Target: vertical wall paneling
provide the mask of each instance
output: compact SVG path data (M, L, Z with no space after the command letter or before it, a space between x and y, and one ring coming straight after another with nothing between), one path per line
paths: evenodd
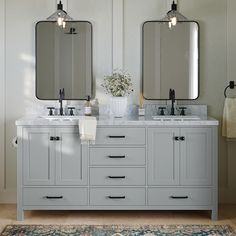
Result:
M0 190L4 189L5 185L5 0L0 0Z
M124 29L124 7L124 0L113 0L113 27L112 31L113 45L113 70L116 69L123 69L123 55L124 49L123 45Z

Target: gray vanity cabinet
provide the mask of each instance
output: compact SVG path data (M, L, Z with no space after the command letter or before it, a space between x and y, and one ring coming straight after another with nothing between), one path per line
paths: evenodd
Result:
M23 128L23 138L22 142L23 148L22 153L23 151L23 184L26 185L36 186L39 185L54 185L54 174L55 168L54 164L55 160L54 143L50 139L54 134L54 130L50 128Z
M160 186L165 185L202 186L208 186L212 184L212 139L211 128L148 128L148 184Z
M147 147L148 153L148 185L179 185L179 160L180 156L179 149L180 149L179 144L174 139L174 137L178 136L179 132L179 128L149 128L148 131L148 143L147 141L148 149Z
M87 181L87 160L86 155L82 154L83 150L80 141L78 128L24 128L23 131L23 172L24 180L23 182L25 186L36 186L59 185L84 185Z
M64 125L60 124L54 125L47 125L18 125L17 130L18 139L17 158L17 220L24 220L24 210L212 210L212 219L217 219L217 136L217 126L183 125L168 126L162 124L156 125L98 125L95 145L82 145L80 141L78 125Z
M87 157L85 153L83 156L83 149L80 140L79 132L78 128L60 128L56 130L56 137L60 137L60 141L55 142L55 148L56 152L55 156L56 160L56 185L85 185L87 182Z
M180 131L180 136L185 138L184 142L179 140L181 157L180 158L180 166L181 170L180 177L180 181L181 185L194 186L210 186L212 183L212 154L213 156L212 147L212 135L211 128L182 128Z

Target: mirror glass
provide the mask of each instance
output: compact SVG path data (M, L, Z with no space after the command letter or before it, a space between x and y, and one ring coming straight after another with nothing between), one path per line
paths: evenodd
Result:
M43 100L57 100L59 97L59 90L64 88L65 92L65 100L84 100L87 95L93 97L93 86L92 63L92 26L90 22L80 21L74 21L66 22L66 27L64 28L58 26L56 22L46 21L39 21L36 26L36 98Z
M146 99L154 100L157 99L169 99L169 89L175 89L176 99L190 100L197 99L199 95L199 26L197 22L191 21L186 21L178 22L176 26L169 29L168 22L158 21L148 21L143 24L143 62L142 66L143 94Z

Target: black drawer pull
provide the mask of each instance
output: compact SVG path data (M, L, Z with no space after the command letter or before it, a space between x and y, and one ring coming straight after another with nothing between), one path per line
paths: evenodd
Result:
M170 196L171 199L188 199L190 197L186 196Z
M180 138L181 141L185 141L185 137L183 136L181 137Z
M63 199L63 196L47 196L44 198L49 199Z
M108 196L109 199L125 199L127 197L123 196Z
M50 140L51 141L59 141L60 139L60 137L56 136L58 137L52 137L51 135Z
M108 176L108 178L113 179L125 179L127 177L125 176Z
M124 159L126 156L125 155L121 156L115 156L109 155L108 157L112 159Z
M179 141L180 139L181 138L177 136L175 137L174 138L175 141Z
M127 136L114 136L110 135L107 137L112 138L122 139L126 137Z

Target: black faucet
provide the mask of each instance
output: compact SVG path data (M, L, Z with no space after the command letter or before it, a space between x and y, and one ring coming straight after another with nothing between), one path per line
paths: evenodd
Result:
M65 91L63 87L62 91L60 88L59 93L59 98L60 108L59 112L62 117L63 115L63 104L62 104L65 97Z
M171 101L171 111L170 115L175 115L174 102L175 104L175 90L174 89L170 89L169 92L169 98Z

